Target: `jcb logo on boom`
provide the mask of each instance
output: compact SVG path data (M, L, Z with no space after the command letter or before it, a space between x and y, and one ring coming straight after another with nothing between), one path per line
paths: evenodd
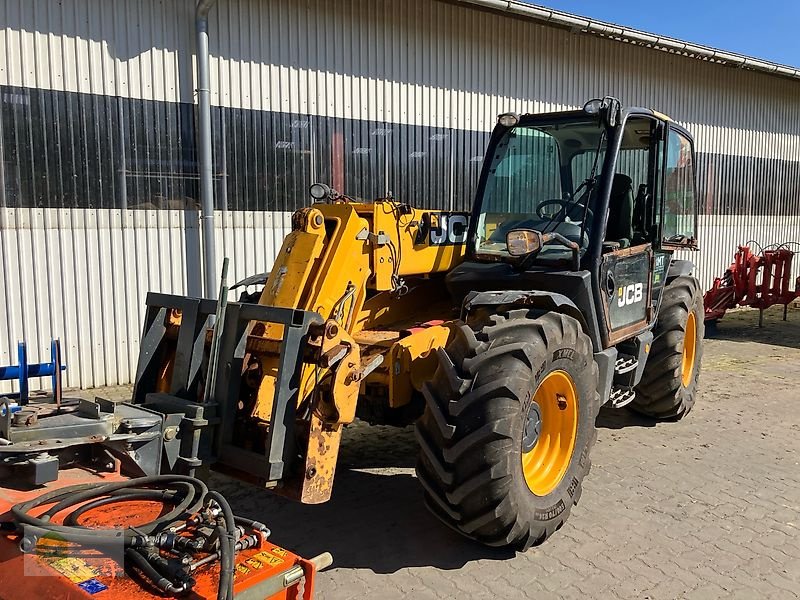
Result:
M435 221L433 218L430 226L429 243L432 245L445 245L462 244L466 242L468 226L468 218L465 214L449 213L443 213L435 214Z
M624 307L643 301L643 283L638 283L636 284L632 284L618 289L618 307Z

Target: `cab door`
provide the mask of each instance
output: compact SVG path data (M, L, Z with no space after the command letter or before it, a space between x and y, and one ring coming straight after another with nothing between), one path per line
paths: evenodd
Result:
M629 248L612 251L604 254L601 266L600 277L606 326L606 335L609 345L613 345L644 330L649 324L652 314L652 278L654 254L651 244L646 244Z
M655 196L649 224L655 249L655 255L653 275L653 307L657 311L671 261L675 250L698 250L697 235L698 211L694 141L688 131L671 122L662 128L657 147L653 148L656 170L654 181Z
M658 186L657 177L663 128L650 116L636 116L626 120L616 160L606 225L599 282L606 327L605 336L608 344L613 345L648 328L653 314L653 290L654 242L656 238L654 192Z

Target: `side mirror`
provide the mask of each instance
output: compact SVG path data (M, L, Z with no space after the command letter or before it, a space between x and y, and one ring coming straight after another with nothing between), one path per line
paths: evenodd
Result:
M580 246L557 232L542 233L536 230L526 229L513 229L507 233L506 238L507 252L513 257L524 257L520 263L523 268L528 261L533 259L546 243L556 242L572 251L573 270L577 271L580 267Z
M586 114L591 116L595 116L599 115L603 100L598 98L587 101L584 106L583 110Z
M539 231L528 229L514 229L507 232L506 239L507 250L510 255L516 257L529 255L539 251L544 244L543 236Z

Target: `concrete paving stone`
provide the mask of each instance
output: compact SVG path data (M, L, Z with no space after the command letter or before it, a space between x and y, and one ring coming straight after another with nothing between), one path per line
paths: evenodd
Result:
M797 600L800 596L798 593L781 589L777 589L769 594L763 597L768 600Z
M745 575L736 578L734 592L739 585L754 589L759 593L754 597L759 598L771 598L777 594L784 594L785 590L781 590L781 588L774 585L769 574L763 574L755 576Z
M643 597L649 600L672 600L684 597L697 586L689 585L680 580L674 579L668 579L643 592Z
M567 524L546 543L523 554L483 547L464 539L438 523L424 507L414 472L416 444L412 428L372 427L358 421L345 429L332 500L320 506L303 506L216 474L210 484L229 496L236 512L265 521L273 532L273 540L309 557L325 550L332 551L335 567L318 578L318 599L412 598L426 600L488 598L514 599L678 600L729 598L748 600L797 599L800 584L800 404L796 401L800 378L800 311L790 311L788 324L780 321L780 309L767 315L765 328L757 329L757 313L733 313L720 322L715 338L706 342L700 396L692 413L678 423L653 423L626 410L603 410L598 418L598 441L592 454L593 470L584 482L583 496ZM81 392L84 397L130 398L130 386Z
M796 581L791 581L778 573L772 573L769 577L769 583L779 589L790 592L796 595L800 593L800 588Z
M632 578L618 581L616 585L611 587L607 593L612 596L615 596L624 600L629 600L640 599L645 600L645 589L650 589L659 584L639 578ZM603 598L599 596L589 596L596 598Z
M582 574L574 583L573 585L583 592L587 596L602 596L603 592L612 588L616 583L616 578L608 572L600 571L588 576Z
M573 584L578 578L582 576L581 572L574 569L565 567L538 582L547 590L553 592L558 592Z
M762 597L759 591L753 588L740 585L737 588L730 592L726 597L727 600L753 600Z
M800 588L800 558L793 558L788 561L784 566L782 571L783 575L789 579L798 583L798 588Z

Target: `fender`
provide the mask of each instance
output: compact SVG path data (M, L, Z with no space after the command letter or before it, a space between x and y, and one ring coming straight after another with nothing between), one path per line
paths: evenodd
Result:
M491 306L510 305L530 308L544 312L559 312L574 318L580 323L583 330L590 338L595 348L601 347L599 330L596 323L591 326L586 320L584 315L573 301L565 295L553 292L524 290L497 291L471 292L466 296L462 305L462 318L479 306Z
M681 259L673 259L670 263L667 274L666 281L668 282L678 277L691 275L694 270L695 266L692 261Z
M466 296L462 305L462 319L475 308L482 306L513 306L528 307L541 312L555 312L564 314L574 318L579 322L583 330L590 338L594 347L594 357L599 369L599 377L597 390L601 398L601 404L608 400L614 375L614 367L617 356L617 349L613 347L602 350L600 334L596 321L591 327L587 323L584 315L573 301L563 294L551 292L522 290L520 291L501 291L471 292Z

